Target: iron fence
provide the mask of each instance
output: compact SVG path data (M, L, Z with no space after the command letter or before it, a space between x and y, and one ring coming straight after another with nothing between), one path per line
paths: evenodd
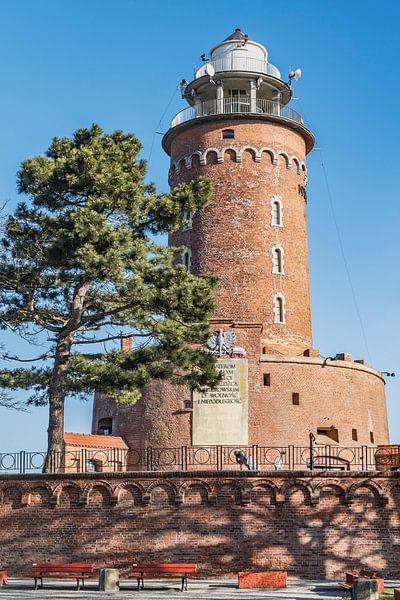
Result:
M212 115L223 114L246 114L250 113L259 115L266 114L277 116L294 121L304 125L302 116L292 108L275 101L259 98L252 99L250 96L239 96L236 98L213 99L202 102L194 106L187 107L175 115L171 123L172 128L185 122L194 119Z
M119 449L82 449L53 453L49 457L49 472L55 473L110 472L145 471L170 471L229 470L247 469L260 471L283 470L311 470L315 471L328 470L354 470L364 471L389 468L399 468L399 450L395 452L394 447L374 447L370 446L344 447L332 445L315 445L313 449L295 446L269 447L255 445L243 447L218 446L185 446L173 448L165 448L151 447L125 450ZM0 454L0 474L15 473L23 474L27 473L42 472L45 463L46 452L35 452L21 451Z

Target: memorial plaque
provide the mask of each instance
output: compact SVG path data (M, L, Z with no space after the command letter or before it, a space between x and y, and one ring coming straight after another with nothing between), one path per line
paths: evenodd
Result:
M208 388L205 392L193 392L193 417L192 440L193 445L221 445L244 446L248 445L248 364L247 359L221 359L217 361L216 368L224 374L221 382L214 390Z

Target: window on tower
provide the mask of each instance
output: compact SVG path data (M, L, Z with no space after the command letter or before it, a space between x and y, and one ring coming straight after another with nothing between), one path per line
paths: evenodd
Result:
M274 322L274 323L279 324L284 324L285 322L285 303L284 296L281 294L276 294L273 299Z
M282 227L283 225L282 210L282 204L280 200L278 198L274 197L271 202L272 225L278 227Z
M234 130L230 129L227 129L222 131L222 139L233 139L235 138L235 134Z
M98 420L98 434L103 435L112 435L112 418L103 418Z
M188 272L191 272L192 263L191 250L188 248L186 248L183 254L183 261L182 261Z
M283 253L282 249L278 246L275 245L272 249L272 272L275 274L284 274L283 267Z
M182 227L183 231L190 230L192 227L192 212L190 211L183 211L182 215L182 219L184 222L183 226Z

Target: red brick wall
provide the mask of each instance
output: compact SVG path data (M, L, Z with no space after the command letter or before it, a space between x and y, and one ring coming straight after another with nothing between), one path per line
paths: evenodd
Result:
M128 566L132 561L181 562L198 562L200 576L231 574L246 570L287 569L289 574L312 578L335 577L343 579L345 570L364 567L379 572L386 577L397 578L400 568L400 474L329 473L313 477L305 473L267 473L263 475L227 471L222 473L173 473L31 476L0 477L0 565L7 567L11 575L27 575L32 561L93 561L96 566Z
M193 271L197 273L213 272L220 276L220 284L216 294L215 318L259 322L263 324L263 345L268 347L268 353L298 354L311 346L311 328L305 198L299 192L299 185L305 187L305 171L297 169L297 164L293 162L289 170L285 158L278 153L283 151L290 157L295 156L300 163L305 162L305 144L302 136L288 128L271 123L240 120L234 122L228 120L215 122L196 122L187 130L173 138L171 148L171 164L195 151L205 152L209 148L221 150L229 146L240 153L247 145L259 150L264 147L270 147L276 154L276 165L268 153L262 152L260 161L256 163L254 151L244 150L241 162L236 162L233 151L226 151L223 155L224 162L218 165L216 153L207 155L207 165L200 164L199 157L194 155L191 168L186 168L184 161L180 162L180 173L173 171L170 179L172 188L182 181L190 181L202 175L210 178L213 183L213 203L194 217L192 230L174 234L169 238L172 245L185 244L191 248ZM275 292L282 292L286 299L286 325L276 325L273 321L272 297ZM284 275L272 275L271 249L274 244L279 244L284 250ZM283 204L283 227L271 226L271 198L278 195ZM222 130L229 127L235 130L235 140L222 140Z
M249 368L249 445L256 444L263 446L307 446L309 442L309 431L317 432L317 428L335 426L339 434L339 445L332 442L326 437L317 437L317 443L356 447L367 445L387 444L389 440L387 421L384 382L379 372L350 361L335 361L325 365L322 359L296 357L259 356L259 328L235 327L238 344L248 350ZM145 388L141 400L133 407L120 406L101 397L95 399L93 417L93 433L97 428L98 420L105 417L113 417L113 433L122 436L131 448L142 448L147 446L170 447L191 445L191 410L184 410L184 399L190 399L190 391L157 380ZM263 386L263 373L270 374L270 386ZM293 405L292 393L299 393L299 405ZM352 429L357 429L357 441L352 438ZM374 444L370 440L370 432L374 433ZM351 460L351 452L342 457Z

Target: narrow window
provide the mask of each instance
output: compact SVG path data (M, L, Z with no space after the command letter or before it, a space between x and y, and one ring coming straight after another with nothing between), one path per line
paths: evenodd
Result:
M274 323L280 324L284 324L285 322L285 317L284 300L283 296L278 295L274 297Z
M267 349L268 348L264 347L262 349L262 354L267 354Z
M183 231L190 230L192 227L192 212L190 211L183 211L182 215L182 219L184 222L182 226Z
M235 134L234 130L230 129L227 129L222 131L222 139L233 139L235 138Z
M266 386L270 386L270 374L264 373L263 376L263 385Z
M358 441L358 434L357 429L352 429L352 440L354 441Z
M370 432L370 442L373 443L374 443L374 433L372 432Z
M191 272L191 253L190 249L186 249L183 255L183 263L186 268L188 272Z
M186 400L184 400L184 409L187 410L191 410L193 407L192 400L188 399Z
M271 208L272 220L271 225L279 227L283 226L282 211L282 204L280 200L275 197L274 197L271 202Z
M272 272L276 274L283 274L283 254L281 248L275 246L272 251Z
M298 405L300 404L299 399L300 401L299 394L300 393L294 392L292 394L292 404L294 405Z

